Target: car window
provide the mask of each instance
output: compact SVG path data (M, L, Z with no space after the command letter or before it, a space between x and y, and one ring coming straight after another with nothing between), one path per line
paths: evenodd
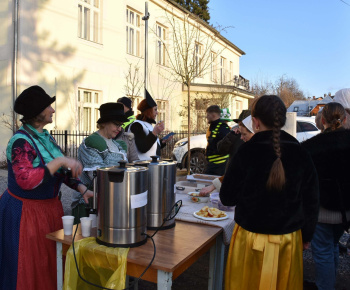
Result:
M298 122L298 128L300 125L300 131L301 129L300 133L301 132L318 131L317 127L312 124L311 123L298 121L297 124Z
M297 133L303 132L302 131L301 127L298 121L297 122Z

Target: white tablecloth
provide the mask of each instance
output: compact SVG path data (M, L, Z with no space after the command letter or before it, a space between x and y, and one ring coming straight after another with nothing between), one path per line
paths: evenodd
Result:
M223 228L223 236L224 244L226 245L230 244L230 242L234 227L235 223L234 218L234 211L226 211L227 215L228 215L228 219L223 220L219 221L210 221L199 219L193 216L193 213L199 210L206 205L210 207L212 206L210 202L206 203L195 203L191 202L187 194L176 193L176 201L182 199L182 206L179 212L176 216L176 220L179 220L183 221L209 225Z

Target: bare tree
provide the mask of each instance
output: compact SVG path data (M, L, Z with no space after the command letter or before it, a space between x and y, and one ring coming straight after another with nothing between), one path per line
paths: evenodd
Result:
M171 40L171 45L167 46L165 42L163 44L168 57L168 66L166 70L187 88L187 110L188 132L188 147L187 166L188 174L190 174L190 139L191 117L191 85L196 78L204 76L207 73L210 66L213 61L211 54L214 44L218 42L218 38L221 32L213 28L209 29L204 28L203 23L199 18L191 14L183 14L183 18L178 18L173 11L172 13L166 13L167 24L169 27L169 37ZM227 47L223 45L220 51L216 51L216 55L218 55Z
M275 88L275 92L282 100L285 104L287 108L296 100L300 100L305 99L304 93L303 92L299 87L299 85L295 79L283 75L276 81Z
M125 73L126 83L124 87L126 95L134 102L135 98L139 96L141 96L141 90L142 90L144 86L144 82L142 73L140 72L140 68L138 63L136 64L131 63L127 61L128 63L128 71Z

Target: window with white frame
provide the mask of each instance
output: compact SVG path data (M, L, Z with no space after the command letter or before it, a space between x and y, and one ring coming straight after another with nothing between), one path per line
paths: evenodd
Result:
M215 52L211 52L211 64L210 69L211 81L215 82L216 84L217 80L217 54Z
M78 91L78 110L79 126L79 130L90 132L94 131L96 128L96 123L99 117L99 108L102 101L102 92L98 91L79 88Z
M226 59L223 57L221 57L220 60L220 83L223 84L226 82Z
M236 118L239 118L239 116L242 111L243 105L242 101L240 101L236 100L235 103L235 112Z
M78 37L87 40L92 41L97 43L101 43L101 18L102 0L78 0Z
M167 101L161 100L156 100L157 104L157 109L158 113L157 118L158 123L160 121L165 121L166 116L165 112L166 112L167 105Z
M229 68L229 72L228 81L231 82L232 82L233 78L233 63L234 62L230 61Z
M157 24L156 27L157 40L156 41L156 62L157 64L166 65L166 43L167 29L159 24Z
M135 115L137 115L138 110L137 108L139 104L144 98L142 97L135 97L137 96L133 97L132 104L133 111L135 112Z
M203 48L201 44L197 43L195 45L195 60L196 76L198 77L202 77L202 52Z
M141 15L135 11L127 7L126 12L126 51L127 53L132 55L139 56L141 55L140 49L141 29Z

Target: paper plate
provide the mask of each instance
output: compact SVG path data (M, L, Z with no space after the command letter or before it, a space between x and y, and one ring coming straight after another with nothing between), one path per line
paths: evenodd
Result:
M226 216L224 217L216 218L204 217L197 215L197 212L199 211L193 213L194 217L196 217L196 218L208 221L218 221L228 219L228 216L226 212L225 211Z

